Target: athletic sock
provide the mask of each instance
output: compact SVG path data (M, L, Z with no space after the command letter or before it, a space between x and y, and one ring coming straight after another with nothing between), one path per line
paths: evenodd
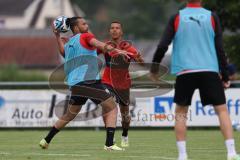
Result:
M227 149L228 157L232 157L236 155L237 154L235 148L235 144L234 139L229 139L225 141L225 144Z
M59 131L60 130L54 127L52 127L48 134L45 138L46 142L49 143L50 143L52 139Z
M114 138L115 128L109 127L107 127L106 130L106 141L105 145L108 147L113 145L114 144L113 140Z
M186 141L177 141L177 146L179 155L179 159L185 159L187 157L186 146Z
M124 137L128 137L128 128L123 128L122 136Z

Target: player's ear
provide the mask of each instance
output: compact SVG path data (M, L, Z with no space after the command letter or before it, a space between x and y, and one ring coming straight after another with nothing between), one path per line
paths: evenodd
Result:
M123 34L123 30L121 28L121 37Z
M74 32L79 32L79 30L78 26L75 25L73 28Z
M123 33L123 30L122 25L120 25L121 35L122 37Z

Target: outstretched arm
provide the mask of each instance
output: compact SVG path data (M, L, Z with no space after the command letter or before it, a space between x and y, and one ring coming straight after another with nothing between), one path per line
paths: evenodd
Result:
M55 29L54 28L52 24L52 29L57 41L58 47L59 50L61 55L64 57L65 52L64 49L64 43L60 35L60 32Z
M115 54L122 54L128 58L131 58L128 56L132 53L126 52L127 51L117 49L110 45L106 43L100 41L95 38L92 38L89 42L90 45L96 47L98 49L102 50L104 54L105 53L113 52L114 53L113 57Z
M115 48L110 45L107 44L96 39L97 38L92 38L89 43L90 43L90 45L95 47L100 50L104 52L102 53L104 53L114 50Z

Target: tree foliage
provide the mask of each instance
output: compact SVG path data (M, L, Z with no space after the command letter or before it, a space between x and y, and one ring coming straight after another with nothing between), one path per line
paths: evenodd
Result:
M93 0L89 1L83 0L71 0L78 4L81 9L87 14L86 18L90 20L90 26L93 32L97 34L100 38L107 37L107 32L106 28L108 28L111 21L118 20L123 23L125 35L130 39L159 39L163 30L165 27L170 16L177 12L179 8L184 7L185 5L184 0ZM203 4L205 8L209 9L217 13L220 18L222 27L224 31L225 49L231 60L240 67L240 37L240 19L240 10L239 12L240 4L240 0L203 0ZM102 15L102 17L100 19L98 15ZM104 10L106 12L100 12Z
M232 63L236 64L239 69L240 69L240 21L239 22L240 16L240 10L239 12L240 5L240 1L238 0L204 0L204 5L208 8L216 12L220 18L222 27L225 32L224 37L225 50Z
M136 38L137 39L141 38L148 39L159 38L161 32L164 28L166 24L170 14L172 14L176 11L177 7L176 3L172 0L120 0L122 1L116 0L93 0L89 1L83 0L72 0L78 4L81 9L86 13L87 17L90 21L90 25L92 30L96 33L101 35L103 28L105 29L109 25L111 21L117 20L123 23L125 35L126 35L132 39ZM102 21L97 18L101 9L105 9L107 18L107 21Z
M240 5L240 1L238 0L204 0L204 6L216 12L218 15L220 17L223 29L228 30L235 32L240 29L240 20L239 22L240 14L240 10L239 12Z

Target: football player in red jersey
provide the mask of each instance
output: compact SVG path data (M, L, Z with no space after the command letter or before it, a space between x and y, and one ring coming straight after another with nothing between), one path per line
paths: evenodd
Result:
M105 56L106 66L103 73L102 79L102 83L105 84L107 90L112 94L113 94L116 99L116 101L119 105L121 113L122 121L122 137L121 146L123 147L127 147L129 146L128 135L128 130L130 125L131 117L129 111L130 93L131 81L129 73L129 66L132 58L135 62L142 63L144 62L141 56L137 50L131 43L130 41L127 41L123 39L123 33L122 24L117 21L113 21L110 26L109 33L111 37L111 39L107 42L106 43L113 46L117 48L128 52L133 54L129 55L131 59L127 59L124 57L120 55L116 56L111 56L116 54L113 53L115 52L111 52L111 51L104 55ZM101 53L101 51L98 52Z

